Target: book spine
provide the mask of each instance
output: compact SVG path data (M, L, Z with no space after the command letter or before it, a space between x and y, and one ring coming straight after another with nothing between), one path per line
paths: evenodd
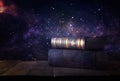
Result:
M93 68L94 69L96 64L95 61L96 63L95 52L90 53L90 51L86 51L74 50L69 50L55 49L51 49L50 51L49 49L48 56L48 61L51 66L61 67L65 67L78 68Z
M116 52L104 51L89 51L73 50L57 49L50 49L48 53L48 61L51 66L55 67L59 67L74 68L88 69L103 70L118 70L120 67L120 51Z
M51 44L53 48L69 48L67 49L71 48L80 49L84 49L85 41L83 38L69 38L65 37L67 38L63 37L61 38L52 38L51 40Z
M63 37L59 38L52 38L51 40L51 44L52 48L63 49L74 49L89 50L100 50L104 49L105 43L105 38L100 37L92 38L76 38L66 37Z

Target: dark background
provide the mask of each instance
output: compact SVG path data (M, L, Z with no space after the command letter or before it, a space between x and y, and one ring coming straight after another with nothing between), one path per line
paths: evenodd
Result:
M118 49L119 51L120 46L120 42L119 40L115 41L114 37L119 39L120 31L120 19L119 0L5 0L3 1L6 7L12 4L15 5L17 16L16 16L11 12L15 11L11 9L8 13L4 13L0 14L0 59L8 59L19 60L17 59L24 60L40 60L47 59L47 55L48 51L51 47L50 46L50 38L54 37L65 36L73 37L75 36L77 37L82 35L87 36L97 36L101 35L101 32L103 32L102 36L106 35L113 36L113 43L110 47L108 46L110 49ZM77 23L71 28L75 28L73 30L80 29L79 33L75 33L75 31L72 31L68 29L72 26L66 26L66 24L70 25L71 22ZM100 24L101 30L95 28L99 26ZM63 23L58 23L63 20ZM85 28L80 26L85 25ZM65 14L63 15L61 17L61 14ZM118 45L116 46L111 46L113 45ZM78 20L81 18L81 21ZM84 32L86 31L87 33Z

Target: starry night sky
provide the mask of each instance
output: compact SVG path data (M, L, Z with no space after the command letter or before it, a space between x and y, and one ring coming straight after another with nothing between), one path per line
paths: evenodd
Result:
M50 39L53 37L60 37L64 36L71 37L76 37L85 36L89 37L104 36L110 36L112 37L110 41L114 42L106 48L112 49L116 49L120 50L120 18L119 1L117 0L65 0L0 0L4 5L6 9L4 12L0 13L0 53L1 53L0 57L3 58L22 59L20 58L27 59L31 59L36 60L36 58L43 58L47 57L47 53L50 48Z

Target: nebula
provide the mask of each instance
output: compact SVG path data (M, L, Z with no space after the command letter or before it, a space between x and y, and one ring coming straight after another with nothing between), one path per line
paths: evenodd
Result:
M3 13L5 10L5 6L4 8L3 2L4 1L0 0L0 13Z
M0 28L1 44L1 48L0 53L2 54L3 49L9 53L11 53L8 51L17 52L18 50L18 55L21 50L23 55L24 54L22 58L28 59L29 58L34 58L35 54L36 55L36 59L41 53L41 56L47 55L47 52L51 45L50 43L50 39L54 37L92 37L109 36L112 38L108 41L113 42L106 46L107 47L105 48L110 50L115 49L120 50L120 40L119 42L120 36L120 21L119 23L120 18L118 17L114 11L115 9L108 10L105 5L101 4L102 3L95 2L95 4L88 0L89 4L86 2L82 2L78 0L73 0L69 1L63 0L58 0L54 2L49 2L48 0L49 3L39 0L40 1L29 0L31 1L23 0L0 0ZM22 56L21 53L20 56Z
M17 9L14 3L13 4L10 0L6 1L8 0L0 0L0 12L1 14L5 13L10 14L16 16L17 14ZM6 5L6 3L7 3L9 2L11 3Z

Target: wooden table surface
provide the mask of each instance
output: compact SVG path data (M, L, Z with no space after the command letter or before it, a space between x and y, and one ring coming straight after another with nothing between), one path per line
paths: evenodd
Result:
M85 69L71 68L55 67L51 67L48 63L48 61L9 61L11 60L7 61L2 61L4 60L0 61L0 75L3 76L18 75L26 75L41 76L54 76L52 77L59 76L94 76L103 75L107 76L112 75L120 75L120 71L105 71Z

